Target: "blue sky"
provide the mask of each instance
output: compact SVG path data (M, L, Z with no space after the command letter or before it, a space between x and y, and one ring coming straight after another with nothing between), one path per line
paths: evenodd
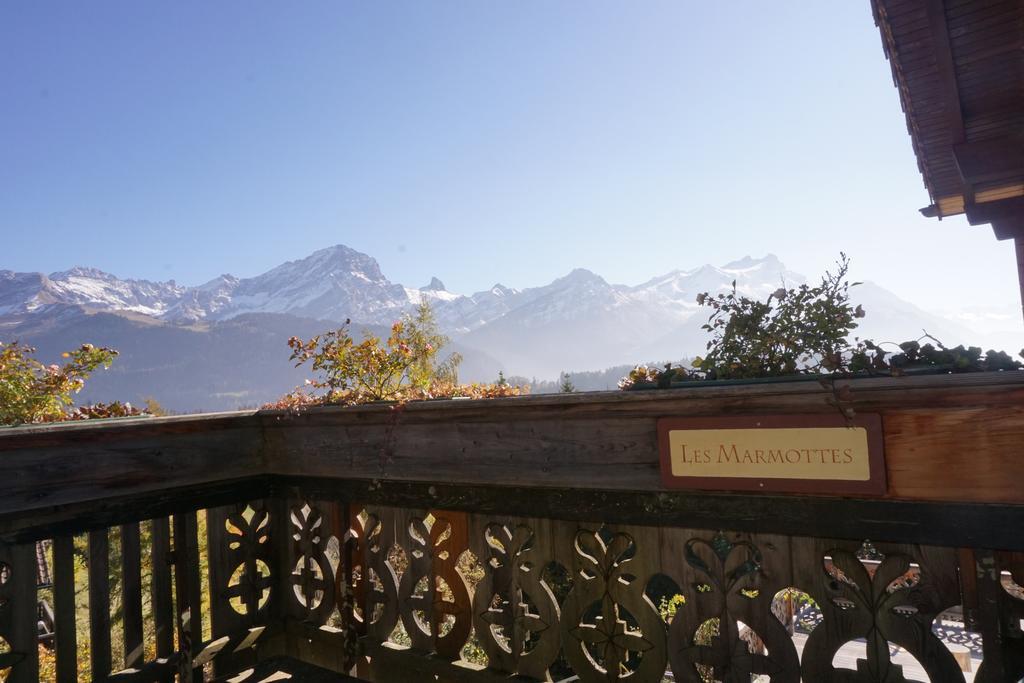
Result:
M456 292L480 290L498 281L520 287L543 284L579 265L615 281L633 285L665 271L774 252L794 269L814 276L842 249L852 256L856 278L875 280L926 308L1018 303L1012 245L958 218L939 222L916 214L927 201L868 0L789 3L605 2L198 2L167 2L15 2L0 4L0 230L4 235L0 268L51 272L82 263L125 276L198 284L226 271L245 277L331 244L343 243L375 256L389 278L415 287L438 275Z

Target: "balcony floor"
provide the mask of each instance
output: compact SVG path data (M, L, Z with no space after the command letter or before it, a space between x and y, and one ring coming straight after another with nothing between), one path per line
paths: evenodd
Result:
M292 659L283 657L269 659L253 668L215 680L224 683L270 683L278 681L287 681L309 683L359 683L357 679L319 667Z

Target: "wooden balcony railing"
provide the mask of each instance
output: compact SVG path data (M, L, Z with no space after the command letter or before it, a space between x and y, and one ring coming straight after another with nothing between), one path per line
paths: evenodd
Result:
M861 497L665 490L659 478L655 422L665 416L830 414L835 393L812 383L699 386L683 390L313 409L300 414L262 412L19 428L0 431L0 659L8 681L77 681L264 680L258 668L267 662L377 681L610 680L639 681L1019 681L1024 673L1024 373L853 380L846 407L883 416L887 494Z

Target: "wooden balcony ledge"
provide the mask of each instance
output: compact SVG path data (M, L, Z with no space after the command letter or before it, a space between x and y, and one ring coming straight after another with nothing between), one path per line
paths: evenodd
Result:
M36 426L0 430L0 635L10 648L0 656L10 681L38 681L41 660L56 659L56 680L272 680L279 671L299 680L441 681L542 680L701 680L701 670L723 678L770 672L773 680L835 680L837 661L874 671L904 665L935 681L1004 681L1024 677L1024 588L1024 371L842 381L843 407L881 418L886 486L878 494L841 494L827 487L800 494L672 489L661 480L657 426L659 418L836 415L835 392L812 382L735 385L698 384L681 389L308 409L300 414L266 411ZM88 644L88 666L77 654Z

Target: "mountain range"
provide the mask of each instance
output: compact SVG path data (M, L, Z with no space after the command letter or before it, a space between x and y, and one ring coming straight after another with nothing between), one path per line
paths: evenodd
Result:
M42 357L56 359L60 352L86 341L122 350L113 370L96 375L88 384L83 400L130 399L153 396L174 410L221 409L265 402L300 383L305 373L290 366L285 340L292 335L309 336L349 318L357 328L381 329L425 299L431 303L440 324L466 359L461 374L465 381L491 381L501 369L507 374L552 380L560 371L593 370L629 363L675 360L703 352L707 337L701 326L707 317L696 303L697 293L726 291L734 285L741 293L763 299L783 283L790 287L807 281L803 275L788 270L776 256L746 257L723 265L673 271L633 286L612 284L589 270L576 269L546 285L520 290L500 284L468 296L448 291L439 278L417 289L389 281L374 258L339 244L247 279L226 274L199 286L119 278L94 268L78 267L48 275L0 270L0 340L20 339L39 348ZM853 299L869 312L856 334L874 339L899 341L921 335L923 329L951 344L971 341L971 332L956 322L926 312L876 284L865 283L851 290Z

